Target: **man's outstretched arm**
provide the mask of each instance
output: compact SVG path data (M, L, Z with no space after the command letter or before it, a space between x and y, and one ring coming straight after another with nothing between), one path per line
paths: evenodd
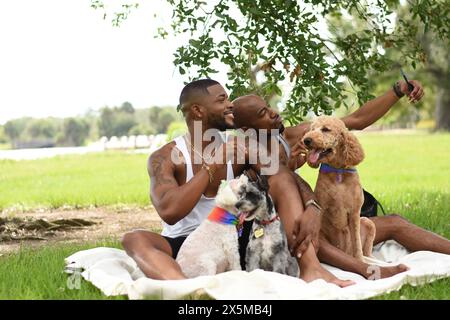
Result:
M391 89L383 95L367 102L357 110L341 119L349 129L361 130L369 126L374 123L387 113L394 104L400 99L395 93L393 89ZM284 134L292 150L291 156L289 160L289 167L294 170L302 166L305 162L305 158L302 154L306 154L306 149L301 140L306 132L309 130L310 124L309 122L304 122L292 127L286 127ZM408 81L414 85L414 90L409 93L407 84L403 81L399 81L400 91L409 97L410 101L414 102L418 101L425 95L421 84L418 81L412 80Z
M361 130L369 126L374 123L387 113L390 109L400 98L395 93L393 89L391 89L383 95L367 102L357 110L351 114L342 118L343 121L349 129ZM408 81L414 85L413 91L409 92L407 83L404 81L399 81L399 88L401 92L407 96L412 103L420 100L424 94L423 88L420 82L414 80Z

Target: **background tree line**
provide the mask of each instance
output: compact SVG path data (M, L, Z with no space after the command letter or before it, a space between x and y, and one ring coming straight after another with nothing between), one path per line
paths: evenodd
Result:
M97 111L90 110L82 116L65 118L48 117L39 119L28 117L10 120L0 127L0 144L7 144L12 148L46 147L63 146L80 146L90 141L94 141L104 136L109 138L113 136L148 135L166 133L170 125L179 128L183 119L181 114L176 111L175 107L168 106L162 107L156 106L144 109L135 109L130 102L124 102L121 106L110 107L106 106Z

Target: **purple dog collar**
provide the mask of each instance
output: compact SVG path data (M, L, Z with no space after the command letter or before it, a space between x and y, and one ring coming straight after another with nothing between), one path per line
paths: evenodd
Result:
M336 180L339 183L343 182L342 181L342 175L345 173L355 173L358 171L354 168L350 168L348 169L342 168L335 168L326 164L322 163L320 167L319 171L325 173L337 173Z

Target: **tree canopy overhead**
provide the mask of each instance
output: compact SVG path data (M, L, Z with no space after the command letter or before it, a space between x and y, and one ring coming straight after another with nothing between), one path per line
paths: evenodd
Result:
M328 114L343 103L349 91L356 95L361 104L372 97L370 93L371 75L401 66L415 68L418 63L427 64L427 55L417 38L419 32L430 32L448 44L450 31L450 6L448 0L407 0L411 15L406 19L398 19L395 13L403 1L389 0L344 0L340 1L328 0L217 0L213 1L183 0L165 0L173 7L172 31L159 29L160 36L165 37L169 33L190 35L190 41L179 46L175 53L174 63L187 80L205 77L213 77L219 62L229 67L227 86L233 98L253 91L265 97L281 94L280 83L290 83L291 89L284 107L284 117L292 123L297 123L310 111ZM352 29L341 28L339 21L352 17ZM385 53L390 50L401 52L401 58L394 61ZM91 1L98 5L102 1ZM129 10L131 5L123 8Z
M369 72L382 72L394 66L426 62L426 55L415 38L418 31L416 19L428 30L432 30L437 36L448 40L449 28L449 3L445 1L410 1L412 19L396 21L394 13L399 1L362 1L357 0L331 1L307 0L303 1L283 0L230 0L210 1L168 0L174 9L174 32L190 32L191 40L177 49L174 61L182 74L187 73L190 78L213 76L214 71L212 61L217 60L230 67L229 77L233 97L255 91L265 96L282 93L279 87L280 82L288 80L293 84L284 112L290 122L297 123L311 110L317 113L329 113L345 99L344 80L348 80L361 103L372 97L369 93ZM332 23L346 14L353 16L356 22L355 28L349 32L325 32L320 27L320 21L327 21L330 28L340 29ZM392 61L384 54L384 50L398 50L403 52L402 61ZM256 70L263 72L263 85L259 86L252 80L251 73Z

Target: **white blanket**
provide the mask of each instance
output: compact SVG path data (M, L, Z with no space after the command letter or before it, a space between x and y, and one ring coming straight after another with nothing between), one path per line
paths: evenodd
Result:
M402 263L410 267L409 271L385 279L375 280L367 280L357 274L343 271L327 265L322 265L339 278L355 280L356 284L343 289L319 279L308 284L300 279L272 272L257 270L251 272L239 271L233 271L211 276L206 276L185 280L153 280L145 277L136 264L123 250L101 247L78 252L65 259L67 270L82 270L81 275L85 280L89 281L106 295L127 295L131 299L155 298L160 299L182 299L188 295L204 293L215 299L230 299L234 300L259 299L365 299L400 289L404 284L419 285L450 276L450 255L441 254L427 251L422 251L411 253L394 241L390 241L374 247L374 258L366 259L378 265L393 265ZM76 272L69 277L74 277L80 274Z

